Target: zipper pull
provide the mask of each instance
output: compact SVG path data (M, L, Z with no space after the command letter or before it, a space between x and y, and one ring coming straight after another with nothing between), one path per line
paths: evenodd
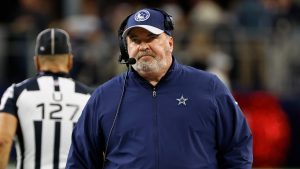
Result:
M156 92L154 87L153 92L153 97L156 97Z

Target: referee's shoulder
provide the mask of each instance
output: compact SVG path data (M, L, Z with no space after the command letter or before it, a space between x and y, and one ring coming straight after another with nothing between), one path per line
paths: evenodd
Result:
M90 87L85 84L83 84L83 83L73 79L75 84L75 92L79 93L88 94L93 94L91 93L95 90L94 89Z
M20 82L19 82L12 84L15 88L23 90L21 89L29 89L33 87L31 86L36 86L36 87L38 86L37 82L37 78L35 77L32 77L28 78Z

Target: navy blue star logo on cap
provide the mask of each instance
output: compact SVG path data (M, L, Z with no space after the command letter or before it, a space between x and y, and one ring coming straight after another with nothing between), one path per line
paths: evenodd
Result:
M182 105L186 106L186 101L188 101L188 98L186 98L182 95L180 98L176 99L178 101L178 105L184 104Z
M143 21L147 20L150 16L150 15L149 11L145 10L142 10L138 11L135 15L135 20L138 21Z

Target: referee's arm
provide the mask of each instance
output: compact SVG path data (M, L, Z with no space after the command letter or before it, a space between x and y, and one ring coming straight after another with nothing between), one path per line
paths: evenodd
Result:
M17 119L14 115L4 112L0 112L0 158L0 169L5 169L7 166L8 161L11 149L17 126Z

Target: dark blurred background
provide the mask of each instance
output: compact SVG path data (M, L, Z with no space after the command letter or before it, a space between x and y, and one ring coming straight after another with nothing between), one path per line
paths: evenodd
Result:
M75 64L71 73L72 77L94 87L99 85L125 70L124 66L118 64L117 60L119 53L117 37L117 31L120 23L128 15L137 9L143 7L157 7L165 10L172 15L175 22L175 49L174 53L177 60L182 63L217 74L232 92L239 103L245 115L254 135L254 168L300 168L300 66L300 0L183 0L132 0L124 1L112 0L108 1L104 0L1 0L0 7L0 97L9 85L20 82L36 73L32 60L34 54L35 36L42 30L49 27L56 27L65 29L71 34L73 53L75 57ZM16 151L12 151L11 163L14 164Z

